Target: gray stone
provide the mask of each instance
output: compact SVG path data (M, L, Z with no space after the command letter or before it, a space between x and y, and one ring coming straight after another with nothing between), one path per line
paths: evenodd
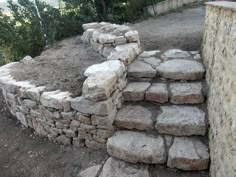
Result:
M71 138L68 138L64 135L62 135L58 137L57 136L56 141L59 143L65 145L70 145L71 143Z
M179 137L174 138L174 142L169 151L167 166L171 168L175 168L183 170L203 170L208 168L209 160L209 155L208 151L207 146L203 144L200 140L193 138Z
M97 52L102 53L103 47L103 45L97 42L95 42L91 41L90 43L93 50Z
M123 36L117 36L115 39L115 44L117 45L121 45L127 43L127 39Z
M144 58L143 61L146 61L144 62L151 64L149 65L153 65L151 66L155 68L158 66L159 66L162 61L159 59L155 57L150 57L148 58Z
M98 39L100 43L104 44L109 43L114 43L115 42L115 38L116 36L109 34L100 34L99 37L99 39Z
M63 109L63 100L66 99L72 95L68 92L54 91L50 91L52 92L43 92L43 94L41 96L40 101L43 106L51 108L59 109Z
M103 167L103 169L100 176L98 177L150 177L150 175L148 171L148 167L143 165L135 165L124 162L113 158L109 158L106 162Z
M125 89L123 91L123 96L125 101L140 101L144 100L144 98L145 92L151 84L147 82L131 82L133 83L129 83Z
M146 92L145 97L147 101L151 101L155 102L162 103L168 102L168 95L167 84L163 83L154 83Z
M115 125L122 128L132 129L145 130L152 130L154 127L154 123L152 119L152 113L147 108L140 106L127 106L119 110L115 120Z
M200 83L172 83L171 85L170 83L170 87L171 97L170 102L176 104L190 104L203 103L204 101L204 97L202 93L202 84Z
M157 116L156 127L159 133L168 134L178 136L182 136L201 135L205 135L207 127L206 128L205 118L205 114L203 111L196 107L186 106L163 106L161 107L162 113Z
M77 138L73 138L73 146L77 147L78 148L86 146L85 145L85 140L83 139Z
M108 57L114 49L113 47L104 47L103 50L102 54L104 57Z
M29 108L33 108L33 109L37 107L37 105L36 101L33 101L29 99L24 99L22 102L22 106L28 107Z
M20 112L16 112L16 116L17 118L24 126L28 127L27 121L25 115L24 114Z
M173 60L169 60L162 63L156 68L157 70L158 75L168 79L179 80L195 80L202 79L204 75L205 70L202 64L196 61L180 59L175 59Z
M181 49L169 49L171 50L167 50L166 53L165 51L162 57L165 59L187 59L191 58L191 56L189 52L180 50Z
M107 150L110 155L131 163L139 163L137 162L152 164L162 164L166 162L166 155L165 144L163 138L160 136L154 136L139 132L125 131L118 131L112 137L108 139L107 146Z
M116 115L117 111L115 108L111 113L110 115L106 116L102 116L92 115L91 119L92 125L97 125L108 126L112 126L113 123Z
M43 86L41 87L37 87L26 90L26 93L29 98L35 101L39 101L40 100L40 96L42 92L47 88Z
M97 177L99 172L102 167L102 165L98 165L90 167L83 171L79 173L80 174L76 177Z
M156 76L156 70L152 68L152 66L151 65L141 61L137 60L136 59L133 63L128 66L128 75L129 77L142 78L152 78Z
M138 31L127 31L129 32L125 33L125 36L127 40L129 43L134 42L138 42L139 40L139 35Z
M115 73L111 71L104 72L106 71L102 71L88 77L83 84L83 96L91 100L97 101L104 100L110 97L111 93L114 91L117 80L118 79L116 73Z
M96 22L92 22L92 23L83 24L82 26L84 30L91 29L96 29L102 26L101 24L100 26L100 24Z
M71 100L71 107L76 110L82 113L87 114L91 114L104 116L108 115L112 112L113 108L113 104L111 99L110 99L103 101L97 102L91 101L83 97L78 97Z
M145 51L139 55L139 58L144 58L155 57L159 52L160 54L160 50L153 50L151 51Z
M104 143L99 143L95 141L90 140L86 140L85 143L85 144L88 148L95 149L99 149L103 150L106 149L106 144Z

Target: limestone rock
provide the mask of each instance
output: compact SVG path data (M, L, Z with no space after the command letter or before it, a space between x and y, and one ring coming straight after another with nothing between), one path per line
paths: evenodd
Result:
M107 150L110 155L131 163L139 163L137 162L152 164L162 164L166 162L166 153L164 141L162 137L160 136L154 136L139 132L125 131L118 131L112 137L108 139L107 146Z
M111 99L106 100L98 102L91 101L83 97L78 97L71 100L71 107L76 110L82 113L87 114L91 114L104 116L108 115L112 112L113 108L113 104Z
M133 83L129 83L126 88L125 88L123 92L123 96L125 101L140 101L144 100L145 91L146 91L151 84L147 82L131 82Z
M28 127L27 121L25 115L24 114L20 112L16 112L16 116L17 118L24 126Z
M96 22L92 22L92 23L83 24L82 26L85 31L88 29L96 29L102 26L100 24Z
M102 167L102 165L98 165L90 167L83 171L79 173L78 177L97 177L97 176L99 172Z
M170 149L168 159L167 166L171 168L175 168L183 170L203 170L208 168L209 160L209 155L207 147L200 140L193 138L180 137L176 137L174 140L173 144Z
M202 93L202 84L200 83L172 83L171 85L170 83L170 87L171 97L170 102L176 104L193 104L200 103L204 102L204 97Z
M162 61L159 59L155 57L150 57L148 58L144 58L143 61L150 64L151 65L153 66L151 67L157 68L155 67L159 66Z
M154 83L146 92L145 97L147 101L152 101L160 103L163 103L168 102L168 95L167 84L163 83Z
M26 93L28 97L35 101L39 101L40 100L40 96L42 92L47 88L43 86L40 87L37 87L26 90Z
M189 52L180 50L181 49L169 49L171 50L166 50L168 51L164 52L163 57L165 59L187 59L191 58L191 56Z
M103 100L109 98L109 97L113 91L114 91L117 80L117 77L115 73L111 71L107 72L103 72L100 72L93 75L90 75L85 81L83 85L83 96L91 100L98 101Z
M65 145L70 145L71 143L71 138L68 138L64 135L62 135L58 137L57 136L56 141L59 143Z
M145 51L139 55L139 58L145 58L154 57L159 53L162 51L158 50L153 50L151 51Z
M84 75L88 77L88 76L98 74L96 73L105 72L114 72L116 73L118 77L122 76L122 75L125 71L125 67L123 63L121 61L113 60L109 60L111 61L106 61L100 64L96 64L89 67L88 67L84 73Z
M147 78L152 78L156 76L156 70L152 68L152 66L148 64L138 60L136 60L131 64L129 65L128 70L128 75L129 77L142 78L142 77Z
M125 33L125 36L127 40L129 43L134 42L140 41L139 40L139 35L138 31L127 31L129 32Z
M155 69L157 69L157 73L161 76L168 79L179 80L195 80L202 79L204 75L205 70L202 64L196 61L180 59L172 59L174 60L169 60L162 63Z
M117 159L111 158L109 158L104 165L100 176L98 177L150 177L147 166L141 165L135 165L127 163Z
M205 135L207 127L206 128L205 118L205 114L203 111L196 107L186 106L163 106L161 107L162 113L157 116L156 127L159 133L168 134L178 136L182 136L201 135Z
M127 43L127 39L123 36L117 36L115 39L115 44L117 45L121 45Z
M130 129L147 130L152 130L154 127L154 123L152 119L152 114L147 108L140 106L127 106L119 110L119 111L115 120L115 125L119 127Z
M99 39L98 39L101 44L112 43L116 42L115 41L115 38L116 36L109 34L100 34L99 37Z
M59 109L63 109L63 100L66 99L72 95L68 92L54 91L50 91L52 92L43 92L43 94L41 96L40 101L43 106L51 108Z

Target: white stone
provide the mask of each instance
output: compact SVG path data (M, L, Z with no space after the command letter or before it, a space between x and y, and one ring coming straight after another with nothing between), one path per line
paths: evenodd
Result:
M123 36L117 36L115 39L115 44L117 45L121 45L127 43L127 41L125 37Z
M68 92L62 92L58 90L57 91L43 92L43 94L41 96L40 101L43 106L51 108L59 109L63 109L63 100L66 99L72 95Z
M100 64L96 64L89 67L88 67L84 73L85 76L95 75L100 72L115 72L119 78L120 77L122 76L122 75L125 71L125 64L124 66L123 62L116 60L109 60L111 61L106 61Z
M157 74L158 74L163 77L168 79L179 80L198 80L203 78L205 70L202 64L196 61L180 59L172 59L174 60L169 60L162 63L156 68L157 70Z
M111 71L107 72L103 71L89 76L85 81L83 84L83 96L86 98L97 101L107 99L111 94L114 91L117 80L118 79L115 73Z
M162 113L157 116L156 124L156 128L159 133L168 134L178 136L182 136L201 135L205 135L207 128L205 121L205 114L203 111L196 107L190 106L161 106L161 109Z
M79 173L78 177L97 177L97 176L99 172L102 167L102 165L98 165L90 167L83 171Z
M156 70L152 68L152 66L151 65L141 61L137 60L136 60L128 66L128 75L129 77L142 78L152 78L156 76Z
M175 168L183 170L204 170L208 168L209 162L209 155L207 146L203 144L200 140L193 138L180 137L176 137L174 140L173 144L170 149L169 152L167 166L171 168Z
M102 26L100 25L102 24L96 23L98 22L93 22L91 23L83 24L82 26L85 31L88 29L96 29Z
M151 57L147 58L144 58L143 61L145 61L145 62L150 64L151 65L155 68L160 65L161 61L161 60L155 57Z
M154 136L139 132L125 131L117 131L112 137L108 139L107 144L107 149L108 153L112 156L131 163L136 163L141 162L139 163L158 164L162 164L166 162L166 155L165 144L163 138L160 136Z
M125 38L126 36L127 41L131 43L131 42L135 42L139 41L139 35L138 31L127 31L129 32L125 33Z
M150 177L150 175L148 171L148 167L143 165L135 165L124 162L123 161L112 158L109 158L106 162L103 167L103 169L99 177ZM91 177L93 177L92 175Z
M108 34L100 34L99 37L99 39L98 39L100 43L104 44L109 43L114 43L115 42L115 38L116 36Z
M132 129L145 130L152 130L154 127L154 123L152 119L152 112L147 109L147 108L140 106L127 106L118 111L115 121L115 125L122 128Z
M171 50L167 50L166 53L165 51L163 55L164 59L190 59L191 57L190 53L186 52L188 51L183 51L179 49L169 49Z
M37 87L26 90L26 93L29 98L35 101L39 101L40 100L40 96L42 92L47 88L43 86L40 87Z
M159 50L154 50L150 51L146 51L142 52L139 56L139 58L146 58L155 57L158 53L162 52Z

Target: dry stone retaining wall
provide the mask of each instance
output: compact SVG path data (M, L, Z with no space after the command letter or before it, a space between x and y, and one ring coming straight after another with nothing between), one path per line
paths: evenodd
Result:
M205 31L203 45L203 57L207 72L207 80L209 87L208 107L209 121L210 123L209 140L211 155L211 164L210 171L211 177L236 177L236 98L236 3L230 2L212 2L207 4L207 12L205 26Z
M0 85L9 108L12 114L16 116L19 121L25 126L34 129L38 134L51 140L66 145L71 144L75 146L86 146L92 148L106 148L106 144L107 138L111 136L114 132L113 122L117 112L117 109L121 107L122 103L122 91L127 83L126 79L127 67L135 58L141 52L138 32L130 29L129 27L102 22L103 23L91 23L82 25L85 31L81 39L88 44L96 51L107 58L105 62L91 66L84 73L87 78L83 85L83 93L81 97L72 98L71 93L58 90L54 91L47 91L45 86L38 87L30 83L30 81L16 81L11 75L11 71L17 63L11 63L0 68ZM28 56L23 61L28 62Z

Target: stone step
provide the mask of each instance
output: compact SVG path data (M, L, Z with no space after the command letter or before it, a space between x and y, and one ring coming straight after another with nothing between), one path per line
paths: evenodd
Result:
M163 164L167 162L167 166L171 168L175 168L188 171L191 170L203 170L208 168L209 160L209 155L207 146L200 141L200 140L196 138L182 137L175 137L170 144L161 136L154 136L146 133L130 131L117 131L113 136L108 139L107 146L108 153L112 156L130 163L136 163L159 164Z
M192 52L184 51L177 49L172 49L165 52L157 51L146 51L141 54L134 62L129 65L128 70L128 77L134 80L139 81L149 81L155 78L162 78L174 80L201 80L204 76L205 70L203 64L200 62L201 58L200 54L197 52Z
M154 106L146 105L124 105L118 112L114 122L114 125L119 128L132 130L130 129L149 131L158 134L177 136L190 136L195 135L204 136L207 131L207 125L205 116L205 112L197 107L193 106L160 106L152 105Z
M197 104L202 103L204 102L203 87L202 83L198 82L186 83L175 82L167 83L156 82L158 83L140 82L130 82L127 86L123 91L123 96L125 101L145 101L143 100L160 103L165 103L169 101L170 103L177 104Z

